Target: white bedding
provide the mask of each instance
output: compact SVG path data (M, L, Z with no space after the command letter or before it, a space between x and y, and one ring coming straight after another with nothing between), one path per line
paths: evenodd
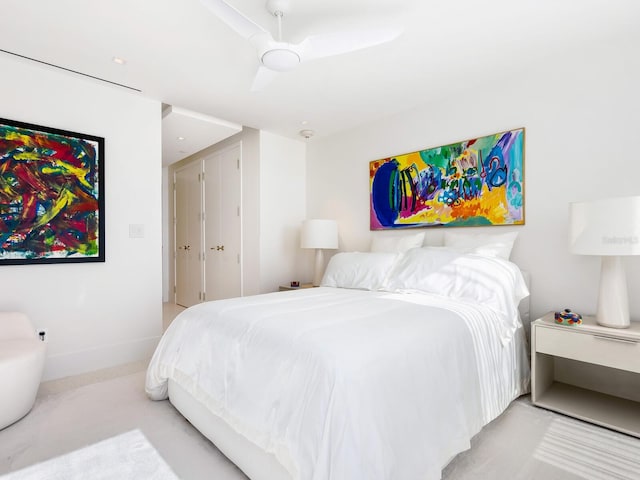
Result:
M294 479L309 480L365 479L370 480L438 479L451 457L468 448L470 439L528 387L528 366L517 347L523 340L522 327L506 346L500 340L501 322L494 311L478 305L425 294L398 294L330 288L318 288L210 302L191 307L176 318L160 342L147 373L147 392L152 399L167 399L167 379L172 379L231 427L264 450L274 454Z

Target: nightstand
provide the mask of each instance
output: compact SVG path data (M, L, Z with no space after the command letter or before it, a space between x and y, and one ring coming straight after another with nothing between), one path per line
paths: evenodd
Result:
M300 290L298 289L314 288L314 285L311 283L310 283L299 284L301 285L298 287L292 287L289 285L280 285L279 287L279 291Z
M532 323L531 343L532 351L532 404L638 437L640 437L640 322L632 322L629 329L615 329L598 325L593 317L583 317L583 325L569 326L555 324L553 311Z

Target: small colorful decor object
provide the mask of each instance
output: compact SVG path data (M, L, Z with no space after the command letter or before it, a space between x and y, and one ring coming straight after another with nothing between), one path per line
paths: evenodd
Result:
M569 325L570 326L578 325L582 324L582 317L580 314L573 312L569 309L565 309L561 312L555 312L554 317L557 324Z

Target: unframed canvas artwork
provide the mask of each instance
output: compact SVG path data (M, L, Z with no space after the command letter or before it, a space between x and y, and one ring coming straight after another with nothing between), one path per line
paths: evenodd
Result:
M4 119L0 119L0 264L100 262L105 260L104 239L104 138Z
M524 225L523 163L524 151L524 127L448 145L395 156L370 162L370 230L433 226Z

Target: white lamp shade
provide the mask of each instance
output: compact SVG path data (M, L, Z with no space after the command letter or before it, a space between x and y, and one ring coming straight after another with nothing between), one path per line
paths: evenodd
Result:
M301 234L301 248L330 249L338 249L338 231L336 220L313 219L303 222Z
M574 254L607 256L640 255L640 196L632 196L585 202L575 202L570 204L569 219L569 249Z

